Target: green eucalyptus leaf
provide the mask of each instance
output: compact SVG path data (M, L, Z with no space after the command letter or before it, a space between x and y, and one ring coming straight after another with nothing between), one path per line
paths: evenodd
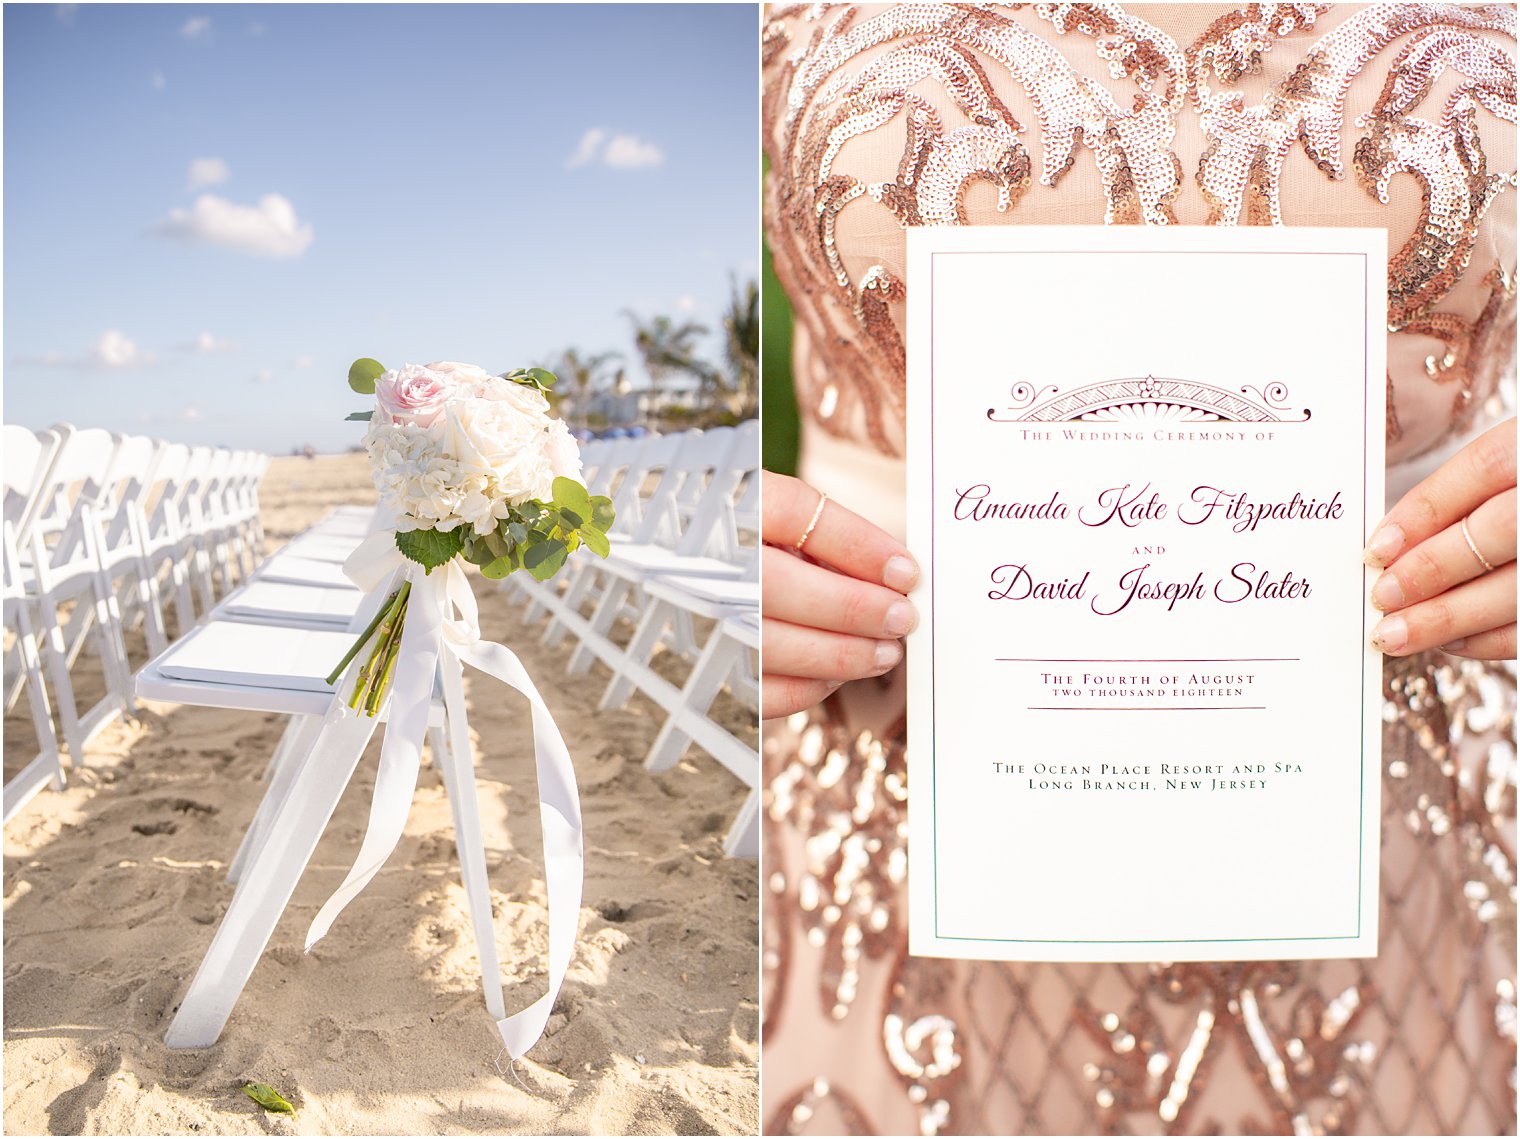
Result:
M575 480L561 476L553 479L552 488L555 505L563 509L568 507L583 518L591 515L593 503L584 486Z
M530 547L523 556L523 565L537 581L545 581L552 577L563 565L569 551L565 543L556 539L549 539L541 543Z
M561 508L560 512L561 526L569 531L577 530L584 525L585 520L582 515L569 508Z
M348 379L351 389L360 394L373 395L376 389L376 381L386 370L382 364L371 358L361 358L354 361L349 370Z
M249 1082L242 1087L242 1091L268 1112L295 1115L295 1107L270 1085L263 1083Z
M428 529L398 532L396 536L397 547L404 556L424 566L429 571L445 564L462 551L465 541L465 534L461 527L448 531L441 531Z
M524 523L517 521L513 521L508 523L506 528L508 536L513 542L519 545L526 543L529 533L528 528Z
M517 568L516 559L512 557L499 557L482 567L482 575L491 580L500 580L508 576Z
M557 377L554 373L542 368L534 368L527 369L528 374L534 379L539 387L546 390L553 387L557 381Z
M593 527L605 533L611 529L615 521L615 511L611 499L604 496L597 496L591 500L590 520Z
M374 413L371 409L370 411L358 412L351 413L345 417L345 421L358 422L366 422L372 419Z
M588 527L580 530L579 535L585 545L599 556L605 559L610 553L610 543L605 534L594 528Z

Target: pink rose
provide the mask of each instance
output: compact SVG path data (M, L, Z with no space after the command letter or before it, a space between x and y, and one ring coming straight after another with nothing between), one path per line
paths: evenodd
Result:
M410 423L423 428L431 427L450 398L459 392L459 383L452 377L428 367L409 364L400 369L386 372L376 382L376 396L381 408L397 423Z

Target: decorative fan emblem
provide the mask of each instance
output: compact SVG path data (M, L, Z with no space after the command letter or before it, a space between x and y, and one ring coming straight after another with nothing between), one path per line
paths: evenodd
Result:
M1287 407L1288 389L1283 383L1271 383L1263 389L1250 384L1233 391L1199 382L1150 376L1116 379L1091 384L1063 393L1057 385L1041 389L1020 381L1010 390L1011 406L988 409L988 418L996 422L1209 422L1276 423L1308 421L1312 411Z

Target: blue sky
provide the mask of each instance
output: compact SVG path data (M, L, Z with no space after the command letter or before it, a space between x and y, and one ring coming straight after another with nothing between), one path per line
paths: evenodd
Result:
M758 273L757 17L753 5L10 5L4 11L4 420L39 428L57 421L284 453L301 442L339 451L357 438L341 418L358 404L343 379L353 357L371 355L390 365L451 357L498 370L548 360L564 347L625 352L634 382L642 382L624 309L667 313L718 327L732 274L747 280Z

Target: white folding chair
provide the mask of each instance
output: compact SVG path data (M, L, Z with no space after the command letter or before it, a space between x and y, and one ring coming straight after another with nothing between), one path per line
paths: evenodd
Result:
M37 493L51 465L58 441L54 434L40 438L27 429L5 425L3 441L3 470L6 510L3 522L3 605L5 626L14 632L17 684L26 689L31 716L39 747L37 754L3 787L3 820L8 823L45 785L61 791L66 780L42 671L40 652L32 618L33 600L26 593L16 538L18 523L24 521L37 500Z
M134 708L118 605L102 569L94 510L110 471L117 443L107 432L97 429L74 431L61 442L40 492L52 504L66 497L73 502L70 519L62 528L48 534L35 522L28 533L17 533L27 595L36 600L39 624L65 741L74 763L85 763L85 746L105 725ZM70 669L87 642L93 642L100 663L105 691L99 701L83 714L78 711ZM60 607L73 603L68 621L60 621Z

